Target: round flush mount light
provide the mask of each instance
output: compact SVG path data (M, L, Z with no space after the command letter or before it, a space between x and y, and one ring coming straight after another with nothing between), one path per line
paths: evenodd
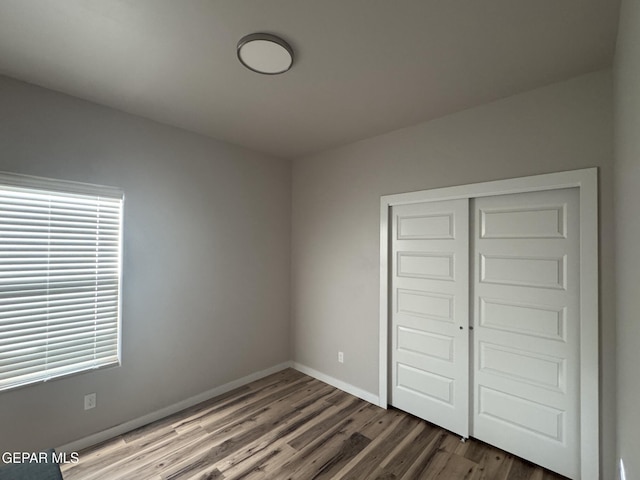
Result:
M240 62L247 68L255 72L268 75L274 75L283 73L289 70L292 66L294 57L292 49L288 43L282 39L274 35L263 33L254 33L244 37L238 42L237 49L237 55Z

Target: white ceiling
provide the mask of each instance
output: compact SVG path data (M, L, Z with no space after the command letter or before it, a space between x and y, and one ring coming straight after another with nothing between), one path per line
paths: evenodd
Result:
M427 120L611 65L615 45L619 0L0 0L0 73L115 108L279 156L293 158ZM279 76L260 76L240 66L234 49L240 37L253 32L277 33L291 43L297 58L291 71Z

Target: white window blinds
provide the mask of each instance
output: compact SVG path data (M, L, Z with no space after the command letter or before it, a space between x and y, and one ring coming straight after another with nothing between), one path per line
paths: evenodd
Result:
M0 174L0 391L86 370L120 363L120 296L122 192L109 188L6 174Z

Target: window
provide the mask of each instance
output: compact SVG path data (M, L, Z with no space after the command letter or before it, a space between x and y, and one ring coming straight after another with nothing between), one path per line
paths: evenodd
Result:
M112 188L0 173L0 390L5 390L62 376L110 365L117 365L120 361L120 320L122 192Z

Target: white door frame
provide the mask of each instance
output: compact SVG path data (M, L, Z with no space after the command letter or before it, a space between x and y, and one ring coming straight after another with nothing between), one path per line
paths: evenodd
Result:
M598 323L599 319L598 258L598 214L597 167L578 170L546 174L526 177L382 196L380 216L380 310L379 343L379 407L388 408L388 354L389 342L388 327L390 319L389 304L389 220L391 207L405 204L500 195L578 187L580 200L580 430L581 479L586 480L597 480L599 476L599 358Z

